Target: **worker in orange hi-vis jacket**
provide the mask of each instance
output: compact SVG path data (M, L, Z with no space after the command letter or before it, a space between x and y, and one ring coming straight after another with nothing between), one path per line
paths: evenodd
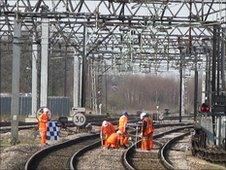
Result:
M141 144L140 146L141 150L150 150L154 147L153 138L152 138L153 136L154 128L152 119L148 117L147 113L144 113L144 112L140 114L140 119L142 120L141 131L141 135L140 135L142 139L141 140Z
M123 112L121 117L119 118L118 133L120 136L120 145L126 147L126 144L127 146L129 142L128 141L129 137L126 126L127 126L128 120L128 114L127 112Z
M50 110L46 108L43 108L42 112L41 110L41 114L38 118L38 121L39 129L41 140L41 144L46 144L47 132L47 123L50 119L49 113L50 115Z
M120 135L117 131L117 133L113 133L106 139L106 143L105 144L107 148L111 148L115 149L119 148L120 144Z
M102 147L106 146L106 141L109 136L116 131L115 130L115 129L112 123L105 121L103 121L101 128L100 134Z

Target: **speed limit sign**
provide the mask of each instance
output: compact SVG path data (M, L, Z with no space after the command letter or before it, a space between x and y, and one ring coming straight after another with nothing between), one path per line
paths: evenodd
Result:
M76 126L81 126L85 124L86 120L86 118L84 114L80 113L77 113L73 116L73 120Z

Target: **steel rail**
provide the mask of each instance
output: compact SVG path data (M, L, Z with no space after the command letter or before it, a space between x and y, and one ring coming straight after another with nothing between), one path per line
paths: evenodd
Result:
M172 145L185 136L189 135L190 133L191 132L187 132L174 138L170 140L165 144L164 144L162 148L160 148L160 160L164 167L168 169L173 169L171 170L175 169L175 168L167 157L167 152L170 148Z
M39 151L32 155L26 163L25 168L25 170L35 169L38 164L38 163L45 155L60 149L62 149L72 145L80 144L81 142L86 141L92 139L97 139L99 136L99 134L91 134L93 135L89 135L81 137L76 138L72 140L67 141L62 143L50 146ZM73 154L70 160L70 164L69 165L72 170L76 163L74 160L76 160L79 155L81 155L89 150L100 146L100 141L98 141L91 144L92 145L87 145ZM154 126L157 128L169 126L172 124L158 124ZM164 135L165 135L165 133L161 133L161 134L156 135L160 137ZM179 124L182 125L184 124ZM180 127L179 129L181 129Z
M78 151L75 153L74 154L70 159L70 170L75 170L77 165L78 159L88 151L95 149L101 146L101 141L96 141L98 142L93 143L82 148ZM179 125L177 124L159 124L155 125L155 128L160 128L170 126L174 126ZM163 133L165 132L161 133L157 135L154 136L158 137L161 137L169 133ZM156 143L156 144L161 146L161 144L157 142ZM194 127L190 125L192 124L189 124L189 127ZM180 125L184 125L183 123L178 124ZM176 129L180 129L182 128L178 128ZM170 133L172 131L171 129ZM187 123L187 125L186 128L188 125Z
M79 157L80 157L88 151L89 151L101 146L101 140L100 140L96 142L86 146L81 149L75 153L73 155L70 159L70 170L75 170L76 168L77 162L79 161L77 161ZM136 129L133 129L132 132L132 133L134 132L135 134Z
M89 151L101 146L101 142L100 140L96 142L86 146L81 149L75 153L73 155L70 159L70 170L75 170L76 168L79 157L80 157L88 151ZM136 129L132 128L134 129L129 133L135 133Z
M25 170L31 170L36 169L36 168L38 164L42 159L44 157L49 154L53 152L61 149L66 148L69 146L80 144L85 141L89 141L89 140L93 139L93 140L98 138L100 134L98 132L97 134L93 134L76 138L72 140L69 140L65 142L58 144L50 146L39 151L33 154L26 163L25 166ZM116 123L116 119L118 119L119 118L112 118L109 120L108 118L108 121L113 121L113 125L114 124ZM102 120L98 120L101 121L101 122L91 122L96 125L101 125Z
M30 129L37 127L37 124L39 123L28 123L20 122L19 125L19 130L23 130ZM0 122L0 134L3 133L10 132L11 130L11 126L10 122L7 122L3 123L2 121L2 125ZM95 117L91 117L87 122L87 123L91 123L91 125L98 126L100 126L103 120L98 120L94 121L93 118ZM182 123L180 124L176 123L172 124L164 123L166 124L155 124L155 127L158 126L162 127L167 126L186 125L191 125L190 123L186 124ZM110 118L112 119L108 119L111 123L116 124L117 124L118 120L118 118ZM166 120L176 120L180 117L168 117L166 118L164 119ZM74 123L70 121L69 122L71 125L67 125L70 127L75 127L75 125L72 125ZM189 118L189 117L190 116L186 117ZM185 116L184 118L186 118Z
M69 140L65 142L58 144L50 146L39 151L32 155L26 163L25 166L25 170L32 170L36 169L37 166L41 159L47 155L48 154L60 149L66 148L66 147L74 145L79 144L82 142L92 139L95 139L99 137L99 134L91 134L93 135L89 135L76 138L72 140Z
M130 155L134 152L135 148L136 145L141 142L141 140L139 141L131 146L132 147L129 147L123 155L123 164L126 169L131 170L135 170L135 168L130 164L128 160L129 156ZM170 131L166 131L153 136L153 139L155 139L163 137L165 135L179 131L186 129L193 128L193 125L188 125L190 126L185 126L169 130Z
M101 125L103 120L108 119L108 121L110 121L114 124L116 124L118 119L119 118L112 118L102 117L104 118L100 117L101 118L97 117L87 117L87 123L91 123L89 124L99 126ZM23 130L30 129L37 127L38 127L38 123L30 123L20 122L19 125L19 130ZM11 126L10 122L1 122L0 125L0 134L3 133L10 132L11 130ZM74 123L72 121L68 121L69 124L66 126L71 127L75 127ZM99 120L96 120L94 119L99 118Z
M36 123L22 122L20 120L18 124L20 126L33 125L38 124ZM7 127L11 126L11 122L7 121L8 122L0 122L0 127Z
M74 170L76 169L75 166L76 168L78 158L84 154L86 152L90 150L92 150L96 148L101 146L101 141L96 141L98 142L93 143L90 145L84 147L75 153L74 154L70 159L70 170Z
M18 130L24 130L31 129L37 127L37 125L33 124L35 125L28 125L18 126ZM5 127L0 127L0 134L10 132L11 131L11 127L9 126L3 126Z

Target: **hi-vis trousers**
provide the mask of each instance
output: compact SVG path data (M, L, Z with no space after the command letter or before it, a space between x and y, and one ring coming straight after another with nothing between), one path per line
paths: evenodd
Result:
M141 150L149 150L153 149L154 145L153 138L152 139L153 133L149 134L151 135L143 136L141 140L141 145L140 146Z
M46 144L47 132L46 130L39 130L41 139L41 144Z

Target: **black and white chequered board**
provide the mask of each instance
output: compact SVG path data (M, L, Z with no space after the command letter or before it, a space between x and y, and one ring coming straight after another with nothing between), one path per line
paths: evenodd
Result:
M55 121L49 121L47 124L47 140L58 140L59 134L59 127L57 126L57 122Z

